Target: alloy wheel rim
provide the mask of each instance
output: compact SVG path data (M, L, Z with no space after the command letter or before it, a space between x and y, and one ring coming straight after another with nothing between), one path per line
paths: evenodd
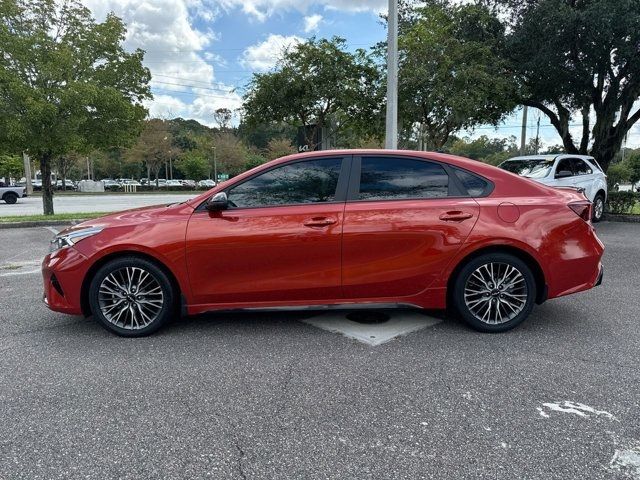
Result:
M599 219L602 215L604 208L604 203L602 199L598 198L595 203L594 207L595 217Z
M112 272L105 277L98 288L98 301L101 312L108 322L116 326L129 330L138 330L146 327L158 318L164 304L164 297L160 283L149 271L138 267L123 267Z
M524 276L517 268L510 264L497 262L490 262L479 267L468 277L464 290L464 301L471 314L478 320L484 323L494 325L501 324L511 321L523 311L527 303L528 289Z

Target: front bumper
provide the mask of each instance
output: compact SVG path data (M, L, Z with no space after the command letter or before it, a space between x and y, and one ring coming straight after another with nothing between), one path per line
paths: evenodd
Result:
M54 311L76 315L82 314L81 299L82 282L85 277L87 266L87 258L71 246L57 251L45 257L42 264L43 286L43 301L48 308Z

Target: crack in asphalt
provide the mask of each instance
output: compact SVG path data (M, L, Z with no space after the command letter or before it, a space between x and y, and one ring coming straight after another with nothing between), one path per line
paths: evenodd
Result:
M237 466L240 477L244 480L246 480L247 479L242 462L242 461L245 457L245 454L237 439L235 437L233 443L238 453L237 462Z

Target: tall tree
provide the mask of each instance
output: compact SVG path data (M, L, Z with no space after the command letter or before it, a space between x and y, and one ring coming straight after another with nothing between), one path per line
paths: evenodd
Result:
M530 0L523 2L508 0L497 0L498 6L509 8L511 16L507 17L511 23L507 40L508 47L505 51L511 61L513 71L521 83L521 103L537 108L546 114L562 139L564 148L568 153L593 155L606 170L620 148L625 135L640 118L640 109L633 108L640 95L640 2L636 0Z
M2 50L0 57L0 140L12 146L15 151L26 151L39 161L43 182L43 208L45 214L53 214L53 189L51 183L51 166L53 158L71 151L87 152L93 149L120 146L132 141L138 136L146 111L141 102L151 97L149 86L150 72L142 66L143 50L127 53L122 46L126 31L124 23L111 13L103 23L96 23L88 9L77 0L1 0L0 5L0 43Z
M462 129L485 123L496 124L514 108L515 84L507 75L499 75L507 70L507 63L500 55L504 41L504 28L495 15L487 8L476 5L460 5L443 2L431 2L425 7L414 9L405 6L401 33L399 39L399 116L406 137L417 127L419 139L424 139L425 146L432 149L441 149L452 134Z
M157 188L160 169L172 158L176 157L178 152L173 145L173 138L170 128L169 122L164 120L155 118L145 121L142 131L135 144L124 152L125 161L144 163L147 170L147 177L150 182L153 177Z
M283 54L273 72L254 74L244 101L245 121L251 125L273 122L286 122L296 126L304 126L305 142L312 150L316 147L315 141L319 129L339 127L338 116L353 124L370 125L373 118L379 116L380 106L380 77L377 67L364 50L357 50L353 53L346 50L346 40L336 37L329 39L311 39L295 46Z

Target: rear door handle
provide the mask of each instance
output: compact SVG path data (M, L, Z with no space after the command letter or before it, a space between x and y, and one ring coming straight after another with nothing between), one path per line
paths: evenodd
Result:
M438 219L445 221L463 221L472 218L473 214L461 211L449 211L440 215Z
M311 227L322 227L331 225L336 223L338 221L334 218L330 217L314 217L309 219L304 222L304 226Z

